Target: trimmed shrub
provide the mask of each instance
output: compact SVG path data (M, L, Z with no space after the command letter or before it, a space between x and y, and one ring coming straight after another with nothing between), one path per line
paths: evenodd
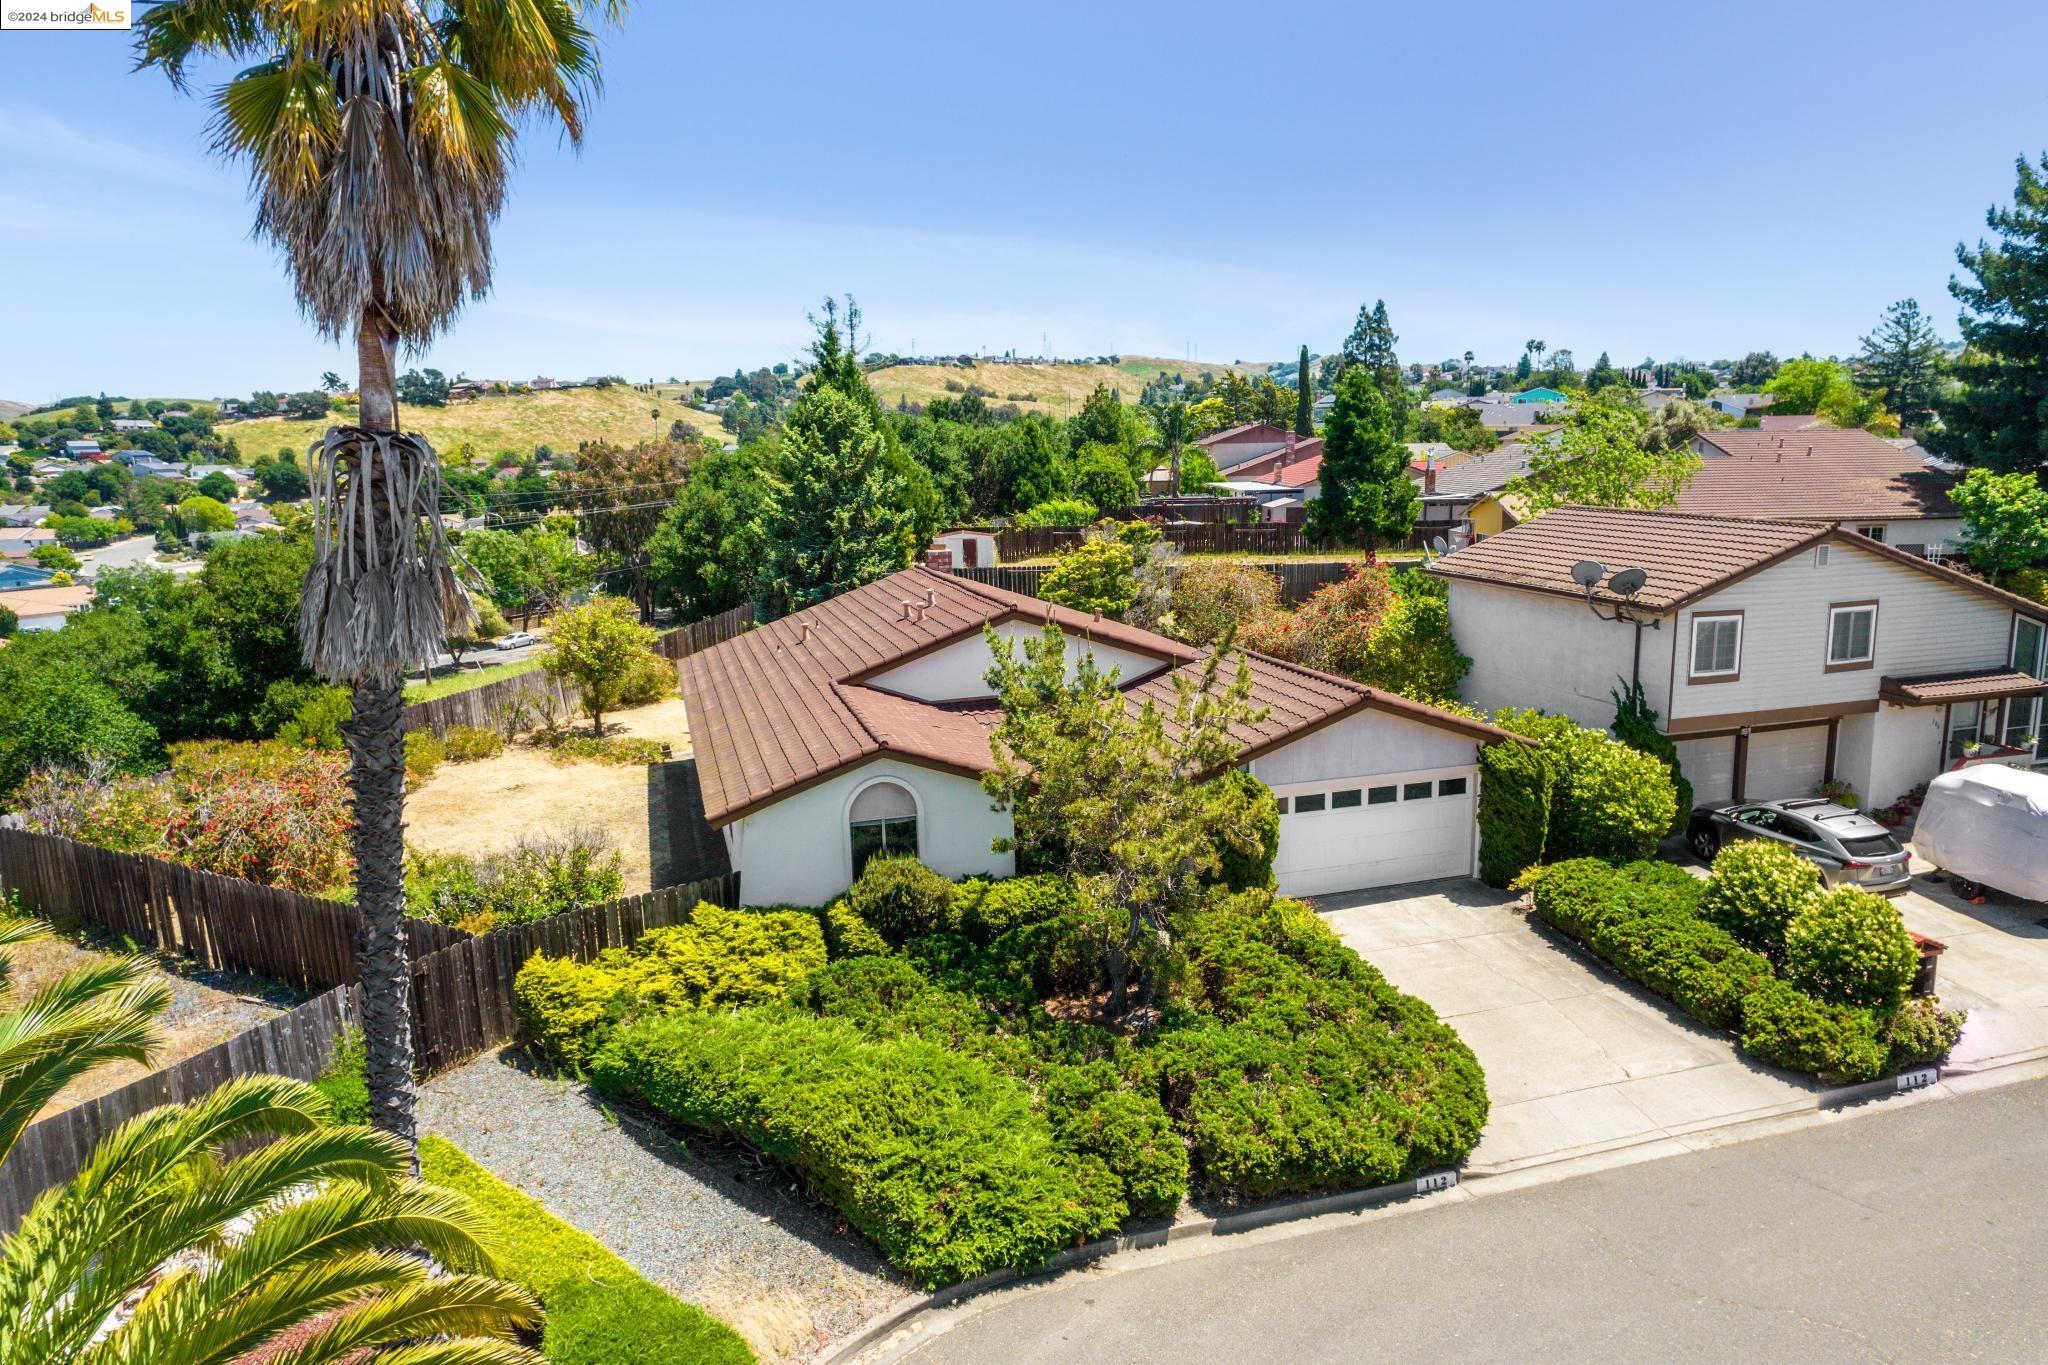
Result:
M1490 886L1506 887L1531 866L1541 861L1547 840L1556 774L1550 761L1540 749L1510 742L1498 742L1484 746L1479 753L1480 782L1477 816L1481 839L1479 859L1481 878Z
M1612 911L1621 879L1617 869L1597 859L1583 858L1548 865L1528 874L1521 881L1531 889L1533 902L1539 916L1558 930L1585 942L1602 918Z
M1822 889L1819 869L1783 845L1760 839L1743 839L1725 846L1716 856L1698 908L1703 916L1729 931L1746 946L1776 960L1783 955L1786 929L1794 915Z
M954 930L979 942L989 943L1017 929L1046 922L1077 911L1081 900L1071 882L1055 874L1035 874L988 882L973 880L959 884L955 894Z
M650 651L636 657L620 691L617 704L621 706L645 705L663 700L675 694L677 686L677 672L675 664Z
M1008 1267L1033 1268L1061 1248L1110 1231L1127 1212L1100 1160L1064 1154L1024 1088L983 1061L918 1038L869 1039L844 1020L772 1012L682 1012L628 1026L615 1035L593 1062L593 1079L606 1094L637 1099L689 1126L739 1137L800 1177L879 1246L889 1261L920 1285L937 1286Z
M1883 1016L1896 1012L1908 999L1920 956L1898 910L1888 900L1857 888L1843 887L1809 898L1787 926L1785 934L1785 977L1791 984L1823 1001L1869 1009Z
M1651 756L1664 765L1673 784L1675 796L1675 816L1668 833L1684 832L1694 804L1694 789L1689 780L1684 777L1675 742L1657 727L1658 713L1649 706L1640 682L1625 688L1620 687L1610 690L1616 704L1616 717L1611 728L1616 738L1633 749Z
M696 1307L682 1303L651 1284L594 1238L550 1214L535 1200L498 1179L445 1139L431 1134L420 1138L419 1153L424 1179L467 1196L487 1227L500 1274L538 1298L547 1312L540 1352L549 1365L625 1365L648 1361L687 1361L694 1365L748 1365L754 1354L737 1334Z
M1649 857L1676 819L1677 797L1665 765L1602 733L1581 727L1567 718L1534 711L1503 710L1494 716L1495 724L1539 741L1556 774L1544 858L1556 861L1589 855L1620 863Z
M818 912L829 958L835 960L846 957L887 953L890 945L842 899L833 902Z
M404 736L404 765L408 789L416 787L430 777L445 758L445 749L441 740L430 731L421 730L408 733Z
M846 894L845 904L888 942L897 946L912 938L948 928L955 891L954 885L913 857L876 857L870 858L858 879Z
M487 759L499 755L505 748L505 739L497 730L471 726L456 726L450 728L443 741L446 759L457 764Z
M1930 998L1916 998L1908 1001L1882 1023L1880 1034L1889 1051L1888 1068L1895 1071L1936 1061L1944 1057L1957 1043L1967 1016L1965 1011L1941 1010L1938 1001Z
M1171 1213L1188 1191L1189 1154L1156 1095L1125 1090L1118 1069L1106 1061L1089 1064L1046 1068L1042 1083L1043 1104L1056 1137L1064 1148L1099 1159L1121 1185L1122 1196L1131 1214L1143 1216Z
M1280 822L1277 800L1268 786L1242 768L1231 768L1214 780L1249 805L1251 846L1246 848L1219 834L1214 840L1220 868L1218 880L1232 892L1274 887L1273 865L1278 853Z
M1889 1048L1879 1036L1876 1020L1868 1011L1830 1004L1812 998L1783 981L1772 979L1757 987L1744 1002L1740 1042L1744 1050L1769 1063L1813 1074L1832 1085L1870 1081L1884 1074L1889 1060Z
M530 1045L548 1060L571 1069L580 1069L605 1039L631 998L614 972L568 959L552 959L536 953L515 976L514 997Z
M1744 948L1725 931L1686 912L1667 910L1648 914L1610 913L1593 930L1589 943L1600 956L1628 976L1675 1003L1688 1014L1719 1029L1732 1030L1742 1025L1746 997L1773 980L1769 960Z

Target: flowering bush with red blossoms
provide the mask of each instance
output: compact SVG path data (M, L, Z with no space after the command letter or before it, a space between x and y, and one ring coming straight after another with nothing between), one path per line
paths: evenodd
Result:
M311 895L345 893L353 870L347 761L343 755L270 743L249 744L208 741L171 746L172 779L182 799L165 832L171 857L194 867Z

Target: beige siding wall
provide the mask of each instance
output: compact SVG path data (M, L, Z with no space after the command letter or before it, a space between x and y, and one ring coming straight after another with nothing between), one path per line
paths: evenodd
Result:
M1630 676L1636 631L1628 625L1597 619L1582 601L1455 580L1450 583L1450 624L1459 649L1474 661L1462 691L1464 701L1486 712L1504 706L1540 708L1596 729L1606 730L1615 716L1611 690ZM1660 630L1643 629L1641 674L1651 707L1666 715L1673 631L1668 620Z
M1875 699L1882 676L2001 666L2007 661L2011 612L2006 606L1891 561L1837 543L1824 566L1817 566L1811 550L1748 578L1680 613L1673 703L1665 714L1671 718L1742 713ZM1740 678L1736 681L1698 684L1686 682L1693 616L1732 609L1744 612ZM1829 606L1834 603L1874 599L1879 602L1873 668L1831 673L1825 670Z

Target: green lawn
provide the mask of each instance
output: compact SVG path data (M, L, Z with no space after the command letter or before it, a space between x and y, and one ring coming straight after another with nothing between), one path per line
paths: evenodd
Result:
M541 666L539 658L530 658L510 663L490 666L474 671L452 672L435 678L431 683L422 682L407 684L404 694L404 702L411 704L433 700L534 671Z
M693 1365L745 1365L756 1358L738 1334L695 1306L683 1303L649 1282L596 1239L551 1214L534 1199L496 1177L448 1140L429 1134L418 1142L422 1173L427 1181L468 1196L488 1223L501 1276L539 1298L547 1314L541 1354L554 1365L625 1365L629 1362L689 1362Z

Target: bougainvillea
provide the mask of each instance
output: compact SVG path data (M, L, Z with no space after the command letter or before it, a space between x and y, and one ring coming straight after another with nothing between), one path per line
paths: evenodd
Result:
M182 799L166 830L165 843L175 859L198 868L307 894L330 893L345 887L353 870L346 761L340 754L275 745L207 743L172 746L172 779Z

